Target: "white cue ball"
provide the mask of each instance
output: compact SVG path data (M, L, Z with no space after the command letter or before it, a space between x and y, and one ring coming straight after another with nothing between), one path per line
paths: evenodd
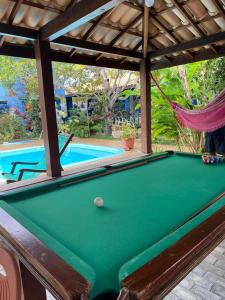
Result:
M98 207L103 207L104 205L104 200L100 197L96 197L94 200L94 205Z

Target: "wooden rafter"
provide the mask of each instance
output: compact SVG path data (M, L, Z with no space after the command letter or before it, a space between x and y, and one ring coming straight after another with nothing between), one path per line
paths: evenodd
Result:
M225 18L225 12L223 7L220 1L216 0L212 0L214 4L219 12L219 13L223 18L224 20Z
M190 25L194 28L199 35L201 37L205 36L205 34L203 30L197 25L196 24L189 15L186 11L181 4L179 4L177 0L171 0L171 1L173 4L179 11L188 21ZM216 51L214 47L212 45L211 48L216 54Z
M174 43L179 44L180 44L180 40L178 39L176 35L173 31L171 33L164 25L164 24L153 16L151 16L152 21L157 28L162 31L166 33ZM187 52L187 56L188 54L191 58L192 57L191 53Z
M100 16L96 22L94 22L84 35L82 38L82 40L87 40L94 32L99 24L111 14L112 10L108 10L110 11L104 13L104 14ZM72 56L76 53L77 49L73 49L71 52L71 56Z
M10 24L10 26L13 22L23 2L23 0L17 0L14 5L7 20L7 24ZM0 36L0 48L3 45L5 37L4 36Z
M28 6L31 7L38 8L42 10L45 10L54 12L59 14L64 12L64 10L50 6L42 5L44 4L34 2L29 0L24 0L23 3L23 4ZM12 2L17 2L17 0L9 0Z
M142 47L143 43L142 38L132 50L133 51L137 51L140 47L141 45ZM121 65L126 62L127 58L123 58L120 62L120 66Z
M131 28L141 20L142 16L142 14L139 14L134 20L129 23L129 25L122 30L120 32L110 43L110 47L111 46L115 45L118 40L122 38L122 36L128 32ZM104 55L101 54L95 59L98 60Z
M57 17L45 25L40 29L40 38L43 40L47 40L52 41L57 38L82 25L94 19L105 12L111 9L115 6L119 4L123 0L102 0L96 1L82 0L71 7L62 14Z

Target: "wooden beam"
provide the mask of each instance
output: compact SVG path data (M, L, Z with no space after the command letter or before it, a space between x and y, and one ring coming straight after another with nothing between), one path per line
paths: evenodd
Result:
M93 57L85 55L80 55L70 56L70 54L57 51L52 51L52 60L54 61L70 63L77 64L94 66L101 67L118 69L134 71L138 71L139 69L139 65L138 63L130 62L128 61L121 64L121 60L117 59L118 60L108 59L104 58L98 61L96 61L95 57Z
M121 64L121 60L109 59L103 59L96 63L95 57L84 55L79 54L75 56L71 57L70 53L57 51L52 49L50 52L52 61L62 62L76 64L87 65L108 68L120 69L124 70L137 71L139 70L139 65L140 64L128 61ZM35 58L33 46L19 45L9 43L5 43L0 49L0 55L10 56L14 57L31 58Z
M169 47L160 49L150 53L150 57L153 58L171 54L178 52L184 51L203 46L208 45L221 41L225 40L225 32L219 32L221 33L217 33L204 37L190 41L182 43Z
M53 41L54 44L57 44L70 47L82 49L89 50L102 53L110 54L118 56L122 56L139 59L142 58L141 53L134 51L110 46L81 40L63 36Z
M145 153L150 153L152 152L152 148L151 127L151 94L150 90L151 90L150 68L150 62L149 58L147 58L142 61L140 65L140 78L141 100L141 130L142 152Z
M0 35L5 35L17 37L19 38L23 38L29 40L33 40L37 39L37 30L31 29L24 27L13 25L2 23L0 23Z
M61 15L57 17L53 20L48 23L40 29L40 38L43 40L47 40L51 41L59 37L80 26L94 19L98 16L111 9L115 6L119 4L123 0L102 0L94 1L86 0L82 0L71 7Z
M45 148L45 152L47 168L47 172L48 176L53 177L59 177L61 174L61 168L59 152L58 139L57 126L55 105L53 77L52 70L51 58L50 49L50 45L48 41L42 41L38 39L35 42L35 54L37 65L38 80L40 101L41 113L43 136Z
M170 61L166 61L162 59L161 61L152 62L151 66L151 70L157 70L175 66L187 64L205 60L213 59L225 56L225 48L223 47L221 47L218 51L217 49L217 53L214 52L210 49L204 49L203 51L199 52L191 58L186 55L180 55L176 57Z

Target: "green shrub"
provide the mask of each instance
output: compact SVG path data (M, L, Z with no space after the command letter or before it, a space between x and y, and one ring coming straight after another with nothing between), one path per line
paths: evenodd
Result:
M78 113L80 114L74 117L70 120L70 130L74 135L74 136L82 138L86 138L90 136L89 120L85 114L81 112L82 113Z
M5 114L1 114L0 117L0 143L12 141L12 140L17 139L24 138L26 135L25 127L22 124L18 117Z

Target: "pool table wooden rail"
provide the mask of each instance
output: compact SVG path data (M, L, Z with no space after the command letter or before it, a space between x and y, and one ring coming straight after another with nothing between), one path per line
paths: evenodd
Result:
M2 240L3 247L9 249L17 258L20 264L21 278L24 291L25 300L46 300L45 288L49 290L57 299L70 300L80 299L84 300L88 299L88 295L90 290L90 285L83 277L58 256L48 248L32 234L1 208L0 209L0 240Z

